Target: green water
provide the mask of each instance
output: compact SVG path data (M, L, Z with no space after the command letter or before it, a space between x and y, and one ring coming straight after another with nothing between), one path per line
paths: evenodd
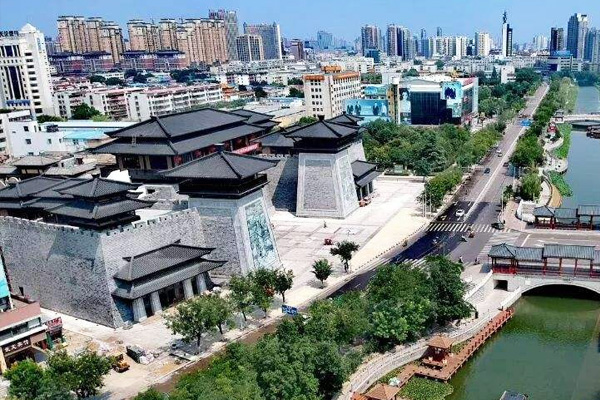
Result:
M571 141L571 145L568 158L569 164L569 168L565 175L565 179L573 191L573 196L563 198L562 207L575 208L579 205L588 204L600 204L600 160L600 140L588 138L584 131L573 131ZM600 112L600 91L594 87L580 87L577 100L575 114L585 114L595 112Z
M513 319L496 335L482 347L479 351L455 376L450 382L456 391L445 400L498 400L505 390L513 390L530 395L530 400L600 400L600 301L587 299L550 297L546 296L526 296L518 301Z

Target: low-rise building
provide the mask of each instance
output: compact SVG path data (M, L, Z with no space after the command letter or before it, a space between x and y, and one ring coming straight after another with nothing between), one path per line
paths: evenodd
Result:
M98 51L97 52L81 53L56 53L49 56L50 63L55 69L57 74L68 74L91 73L107 72L115 67L114 61L110 53Z
M216 103L224 100L223 93L219 84L206 84L202 85L197 85L173 87L146 90L139 92L128 93L127 98L129 114L128 119L135 121L140 121L148 119L153 116L158 116L191 109L203 105Z
M149 70L154 71L168 71L182 69L186 68L189 65L185 53L175 50L162 50L154 52L138 51L128 51L124 52L121 65L123 69Z
M117 89L108 89L90 92L84 96L83 101L87 104L93 107L101 113L113 120L126 120L130 119L130 114L128 106L127 96L132 93L142 91L142 88L119 88Z

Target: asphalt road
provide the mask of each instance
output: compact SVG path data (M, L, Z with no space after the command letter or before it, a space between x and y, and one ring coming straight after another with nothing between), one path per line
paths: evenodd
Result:
M476 168L471 180L467 181L457 194L455 202L438 218L437 222L489 225L498 221L501 210L501 198L505 187L513 183L513 179L510 175L507 165L519 137L525 130L521 125L521 118L508 126L498 148L500 155L494 148ZM478 255L492 236L494 232L477 232L473 238L469 238L465 232L449 231L427 231L414 243L399 253L386 255L395 263L410 262L432 255L445 255L455 261L461 259L466 263L475 263ZM377 270L373 269L355 277L331 295L332 297L349 291L364 289ZM532 116L549 88L545 84L538 89L535 95L528 99L526 108L521 113ZM460 217L456 215L458 210L464 211L464 215ZM488 167L490 172L485 172Z

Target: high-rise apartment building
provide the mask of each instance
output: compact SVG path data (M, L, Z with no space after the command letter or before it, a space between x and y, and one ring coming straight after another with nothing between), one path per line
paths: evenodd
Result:
M438 37L442 37L443 35L443 31L441 27L437 27L436 32L436 36Z
M302 60L305 58L304 51L304 44L302 40L298 39L293 39L290 43L290 51L292 55L293 55L295 60Z
M114 22L110 21L104 21L98 17L86 18L79 16L61 16L57 19L58 37L61 51L79 54L94 52L105 52L110 53L114 63L120 63L124 49L124 40L121 27Z
M588 29L588 16L584 14L576 13L569 19L567 33L567 50L570 51L575 59L583 59L585 54L585 49L586 37Z
M239 36L236 38L237 52L240 61L247 62L262 60L264 59L264 53L262 40L262 36L256 35L245 34Z
M502 56L507 57L511 57L513 54L513 30L508 22L507 12L505 11L503 15L502 36Z
M305 100L308 115L315 117L321 117L328 119L342 114L345 110L345 99L360 98L361 90L360 73L356 72L342 72L340 66L331 66L323 68L323 73L306 75L303 75Z
M209 19L216 19L221 20L225 23L226 38L228 57L229 60L238 60L236 39L239 34L239 29L237 15L235 11L225 10L221 9L219 10L209 10Z
M369 50L382 50L381 36L379 27L372 25L366 25L361 28L361 40L362 54L366 55Z
M564 28L553 27L551 28L550 41L550 45L549 49L551 53L552 52L561 51L565 49L565 45Z
M485 32L477 32L475 35L475 43L476 55L479 56L485 57L489 55L491 50L492 43L491 38L489 33Z
M318 31L317 34L317 41L319 48L319 49L324 50L333 48L333 36L331 33L324 31Z
M54 115L54 109L52 101L52 90L50 72L50 67L46 51L43 34L30 24L26 24L20 31L0 31L0 108L30 109L32 113Z
M264 59L282 59L281 34L280 27L277 23L269 24L255 24L253 25L244 23L244 34L259 35L262 39L264 54Z
M594 28L589 30L586 40L585 59L591 63L593 67L592 70L597 71L600 64L600 30Z
M534 50L539 51L548 50L548 39L546 36L540 35L535 35L532 42L533 44L533 48Z
M177 48L186 54L187 58L191 64L212 64L218 62L227 62L229 57L227 45L225 25L222 20L206 19L187 19L177 28Z
M159 28L157 25L141 20L131 20L127 23L129 39L129 46L131 51L138 51L155 52L158 50L162 49L160 42Z
M159 35L160 49L163 50L177 50L177 24L176 20L172 19L161 19L158 24Z

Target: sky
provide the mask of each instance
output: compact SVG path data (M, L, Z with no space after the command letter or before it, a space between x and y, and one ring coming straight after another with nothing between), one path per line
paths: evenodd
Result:
M60 15L98 16L118 22L125 29L127 20L135 18L149 19L206 17L209 9L223 8L237 11L239 23L279 23L284 38L314 38L318 30L330 31L337 37L352 40L360 36L360 26L367 24L377 24L383 31L388 24L399 24L407 27L417 35L424 27L430 36L435 35L436 27L442 27L444 35L458 35L473 36L475 31L489 31L493 37L500 37L502 14L506 9L513 29L515 42L531 42L533 36L540 34L548 36L551 25L566 27L569 16L577 12L588 14L591 26L600 27L600 0L363 0L359 1L353 0L0 0L0 30L18 29L29 22L49 36L56 37L56 18Z

